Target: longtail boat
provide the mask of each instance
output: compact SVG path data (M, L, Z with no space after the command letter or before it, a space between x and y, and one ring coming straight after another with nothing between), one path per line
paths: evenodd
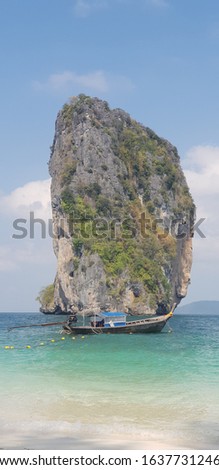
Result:
M23 325L15 326L8 329L9 331L20 328L41 327L54 326L58 325L62 326L62 331L67 334L79 335L102 334L120 334L153 333L160 332L164 327L169 319L171 318L176 307L176 303L174 305L169 313L165 313L161 315L156 315L152 317L130 321L126 321L126 314L121 312L102 312L97 314L93 314L88 317L90 321L89 325L76 326L77 318L76 314L70 314L68 320L61 322L42 323Z
M74 316L72 322L70 316L69 320L63 325L63 332L68 334L79 335L104 334L134 334L139 333L143 334L148 333L156 333L161 331L164 327L169 319L173 314L173 308L168 314L130 321L126 321L126 314L119 312L104 312L97 315L93 315L90 319L90 325L76 326L76 320Z

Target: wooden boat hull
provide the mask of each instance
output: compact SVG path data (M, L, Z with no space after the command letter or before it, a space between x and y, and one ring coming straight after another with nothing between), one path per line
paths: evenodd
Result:
M64 325L64 332L69 334L78 335L106 334L135 334L156 333L161 331L164 327L169 318L173 315L170 312L169 314L151 318L148 318L143 320L139 320L127 322L125 326L107 327L100 327L82 326Z

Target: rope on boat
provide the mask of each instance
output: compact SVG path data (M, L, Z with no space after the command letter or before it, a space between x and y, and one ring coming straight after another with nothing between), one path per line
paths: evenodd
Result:
M67 325L66 324L65 329L60 330L59 333L62 334L62 333L65 334L70 335L72 332L69 326Z
M102 334L102 329L100 330L96 330L92 328L92 332L97 335L100 334Z

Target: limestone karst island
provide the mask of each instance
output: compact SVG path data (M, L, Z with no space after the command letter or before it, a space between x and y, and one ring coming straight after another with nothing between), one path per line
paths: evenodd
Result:
M106 101L82 95L71 99L58 114L55 127L55 134L49 164L49 171L52 178L51 189L54 235L54 251L57 258L57 272L54 283L42 290L39 296L42 312L47 313L87 313L105 311L117 311L133 314L153 313L161 305L165 305L169 308L186 296L190 275L192 260L192 235L195 212L195 207L182 170L177 149L166 140L157 136L151 129L140 124L120 109L111 110Z

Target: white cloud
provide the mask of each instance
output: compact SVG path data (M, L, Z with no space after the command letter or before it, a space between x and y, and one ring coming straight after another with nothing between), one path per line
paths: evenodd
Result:
M0 270L5 272L18 270L27 265L44 265L51 262L51 259L54 257L52 247L52 241L49 235L49 221L51 217L50 188L50 179L46 180L30 182L21 187L17 188L7 195L0 195L0 202L1 230L0 257ZM32 239L30 239L30 232L31 220L30 213L32 213L32 220L37 219L41 219L42 223L38 221L32 223ZM17 238L23 234L19 227L25 228L25 232L23 238ZM43 233L42 226L45 227L46 238L42 238ZM18 219L23 219L23 222L18 222ZM17 219L17 225L14 224Z
M46 221L51 217L50 189L50 179L45 180L37 181L30 182L21 187L15 189L8 195L0 195L0 214L4 214L6 216L13 216L18 218L23 217L28 217L30 212L34 212L35 217L40 218Z
M216 146L202 145L193 147L187 152L185 161L186 165L187 166L191 167L193 169L197 168L202 171L204 168L204 170L209 169L209 165L210 163L210 168L216 164L217 164L217 160L219 159L219 147Z
M106 93L112 90L127 91L131 91L134 87L130 79L124 76L120 75L115 75L107 74L102 70L97 71L85 74L78 74L73 71L65 71L61 73L57 74L51 74L45 82L35 81L33 82L33 86L36 91L68 92L68 90L72 94L83 91L93 91L99 93ZM73 93L72 92L72 87L74 87Z
M133 4L136 8L136 4L143 5L149 5L160 8L161 7L167 7L169 4L167 0L74 0L74 11L76 15L80 17L85 18L95 11L109 7L113 5L120 4L126 5L127 4Z
M76 0L74 6L74 11L77 16L82 17L86 17L93 11L99 9L106 8L108 5L108 1L106 0Z
M196 205L197 207L197 221L201 218L206 218L205 222L200 227L206 236L205 240L196 235L194 243L194 251L196 260L209 262L210 260L213 264L219 262L219 216L218 212L219 202L219 147L205 145L207 146L199 146L191 148L187 153L186 158L183 162L185 175Z
M50 190L50 179L39 181L33 181L13 190L10 194L5 195L0 192L0 212L1 222L0 245L0 283L2 287L2 293L1 310L6 311L29 311L38 309L38 305L35 301L37 294L42 287L51 283L54 279L56 268L56 259L53 252L52 239L49 234L49 230L48 221L51 217ZM25 219L25 222L19 223L19 227L23 226L26 230L25 236L21 238L14 238L13 235L19 236L23 233L12 226L15 220L20 218ZM42 222L37 221L33 223L32 238L30 229L31 225L30 212L33 212L33 219L42 219ZM42 238L42 224L45 228L45 238Z
M78 74L74 72L69 71L65 71L61 73L57 74L51 74L45 82L35 81L33 83L35 90L44 91L42 90L48 91L47 90L56 92L66 90L71 87L76 86L87 89L93 90L96 92L107 92L109 87L108 81L104 72L100 70L86 74Z
M214 146L198 146L190 149L187 153L183 164L186 177L195 199L198 205L201 205L207 213L211 214L214 207L214 203L218 204L219 200L219 147Z

